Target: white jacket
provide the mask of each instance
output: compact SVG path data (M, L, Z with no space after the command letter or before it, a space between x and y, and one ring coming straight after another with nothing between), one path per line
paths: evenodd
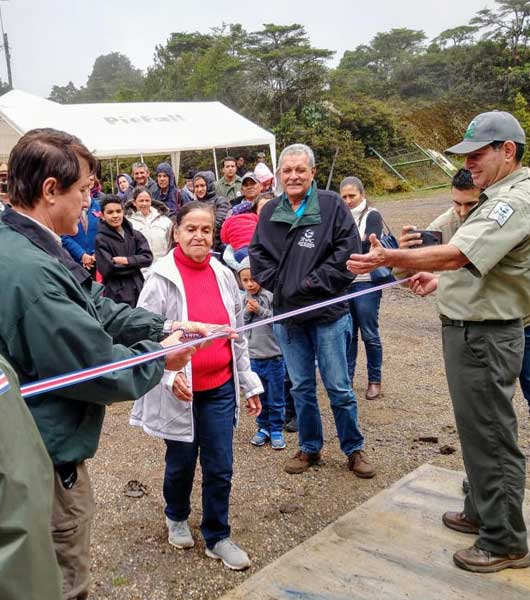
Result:
M151 207L149 215L145 216L139 211L134 212L127 217L134 229L140 231L146 238L153 255L153 265L161 258L167 254L170 247L173 223L167 216L163 215L155 208ZM145 270L152 271L152 266Z
M194 437L192 403L177 399L171 391L176 372L165 370L160 384L134 403L129 424L142 427L146 433L154 436L177 441L192 442ZM172 251L156 263L139 297L138 306L145 308L166 318L181 321L188 320L186 297L181 276L175 264ZM239 417L240 399L240 387L247 398L264 392L259 377L251 371L247 340L243 334L239 339L231 341L234 384L236 392L236 423ZM215 274L223 302L230 318L230 326L234 328L243 326L243 305L237 284L231 271L213 257L210 264ZM184 369L188 382L192 386L191 361ZM204 315L204 321L208 323L208 315Z

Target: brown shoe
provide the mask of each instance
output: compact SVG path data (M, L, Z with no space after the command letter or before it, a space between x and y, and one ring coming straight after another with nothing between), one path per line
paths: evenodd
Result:
M453 556L454 561L457 566L465 570L481 573L488 573L500 571L509 568L525 568L530 566L530 553L514 555L509 554L503 556L492 554L491 552L480 549L475 546L463 550L457 551Z
M321 456L320 453L307 453L299 450L293 457L289 458L285 464L284 469L285 472L291 474L299 474L304 472L310 468L313 464L319 464Z
M374 400L379 398L381 393L381 384L379 383L369 383L365 393L365 398L369 400Z
M353 471L356 476L360 478L372 478L376 475L375 469L365 458L365 454L363 450L357 450L352 453L348 458L348 467L350 471Z
M479 533L480 523L471 520L462 512L448 512L443 513L442 520L445 526L453 530L465 533L477 534Z

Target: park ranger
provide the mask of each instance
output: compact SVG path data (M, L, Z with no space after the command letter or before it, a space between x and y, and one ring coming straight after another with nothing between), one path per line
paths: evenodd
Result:
M443 524L452 529L478 535L473 546L455 553L454 560L458 567L476 572L489 572L530 566L526 528L522 512L525 483L525 458L517 444L517 421L512 401L516 380L521 370L524 343L522 318L527 315L530 304L530 170L521 166L526 136L517 120L509 113L494 111L481 114L472 120L461 143L449 148L447 152L465 156L465 167L471 172L475 185L482 190L478 204L446 245L410 250L386 250L373 236L370 253L363 255L352 255L346 266L354 273L365 273L383 265L418 271L411 279L410 288L419 295L426 295L438 289L437 301L441 319L445 366L466 470L470 484L462 513L448 512L443 515ZM432 271L443 271L439 279Z

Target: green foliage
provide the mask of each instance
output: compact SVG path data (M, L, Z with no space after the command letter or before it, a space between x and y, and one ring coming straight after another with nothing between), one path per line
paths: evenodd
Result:
M325 185L334 160L333 187L346 175L359 175L369 187L381 191L398 188L401 183L374 159L370 147L387 156L416 142L426 147L441 150L458 140L469 119L479 112L495 108L513 110L530 135L530 110L527 103L530 95L530 0L496 0L494 8L480 10L470 22L445 30L429 42L422 30L399 28L377 33L369 43L347 50L336 68L329 68L327 61L334 55L330 50L313 47L303 25L279 25L266 22L259 31L248 32L239 24L224 24L207 32L173 32L164 44L156 47L154 59L145 76L131 64L128 58L116 52L97 58L86 85L78 89L70 82L65 86L54 86L49 98L62 103L87 102L176 101L220 101L276 134L279 149L292 142L303 142L313 146L318 160L319 185ZM212 152L183 155L181 165L212 168Z
M62 104L72 104L78 102L79 90L73 83L71 80L66 86L53 86L51 92L48 99Z

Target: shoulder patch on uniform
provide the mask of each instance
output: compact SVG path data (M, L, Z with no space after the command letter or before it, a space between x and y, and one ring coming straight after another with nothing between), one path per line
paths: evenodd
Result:
M0 395L1 395L6 392L10 389L10 384L8 379L4 372L0 369Z
M493 207L487 218L497 222L499 226L503 226L515 212L511 206L505 202L500 201Z

